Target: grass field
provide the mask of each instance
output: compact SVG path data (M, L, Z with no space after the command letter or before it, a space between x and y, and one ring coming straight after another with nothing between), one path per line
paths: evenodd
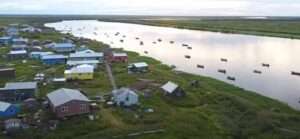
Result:
M192 139L205 138L222 139L226 138L233 139L249 138L262 139L276 139L289 138L293 139L300 138L300 112L294 110L282 103L257 94L253 92L246 91L242 89L214 79L180 72L175 72L171 68L152 58L140 56L136 53L132 52L128 52L129 58L129 62L135 62L144 61L150 64L150 72L145 74L128 74L126 68L128 64L122 63L112 65L118 87L129 86L138 82L142 79L153 80L155 83L160 85L170 80L179 84L186 91L187 96L183 98L172 98L163 96L158 86L153 86L147 87L151 93L151 97L144 97L143 90L139 91L140 101L140 106L135 109L124 109L113 107L106 107L100 103L101 109L95 113L99 117L93 121L88 120L87 116L74 117L60 122L56 130L51 131L41 128L31 128L11 138L42 139L78 139L121 138L154 139L152 138L171 139ZM95 79L91 81L71 82L61 85L48 84L44 86L40 86L38 97L42 98L51 91L61 87L74 88L79 88L85 91L91 99L96 95L103 95L109 93L112 88L102 64L95 74ZM17 79L4 79L0 81L1 85L9 81L31 81L36 73L43 72L49 77L58 77L63 75L64 65L60 65L47 67L38 61L28 59L26 65L20 61L8 61L4 58L0 58L0 65L13 64L17 71ZM65 35L52 31L53 32L43 33L35 37L37 39L49 39L58 40ZM161 133L134 136L127 136L128 134L157 129L162 129L165 131ZM93 41L89 41L87 45L89 48L99 51L108 46L101 43ZM200 83L199 87L194 87L190 86L190 81L198 80ZM0 54L3 55L8 51L8 48L0 48ZM148 108L153 108L155 112L149 113L144 111ZM30 20L30 24L38 24L41 20L34 22L34 20ZM51 113L45 112L45 117L51 117ZM1 134L0 134L0 138L9 138ZM20 21L21 22L27 23L25 19ZM22 34L28 37L33 37L26 34ZM14 23L19 21L15 18Z

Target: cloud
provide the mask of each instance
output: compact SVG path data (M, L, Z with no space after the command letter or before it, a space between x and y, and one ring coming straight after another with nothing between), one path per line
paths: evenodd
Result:
M248 0L1 0L0 7L0 13L5 14L118 14L125 15L123 14L138 15L180 15L203 16L226 15L226 16L235 15L244 15L267 16L273 16L277 15L282 16L298 16L300 13L300 1L296 0L262 0L258 1Z

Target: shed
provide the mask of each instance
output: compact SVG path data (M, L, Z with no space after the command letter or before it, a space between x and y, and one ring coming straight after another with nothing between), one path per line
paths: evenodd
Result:
M161 88L164 92L166 96L167 95L179 97L185 96L185 94L183 90L176 84L170 81L168 82L161 87Z
M140 73L147 72L148 70L148 64L144 62L141 62L137 63L133 63L128 66L128 68L129 72Z
M132 90L128 88L120 88L122 89L113 90L112 94L113 96L112 100L119 106L128 106L137 105L138 103L138 95Z
M63 117L76 115L89 113L90 111L89 104L90 100L79 91L78 90L62 88L63 89L59 89L48 94L47 95L48 100L50 104L50 106L53 112L59 117Z
M42 57L42 62L47 65L64 64L66 63L66 61L67 57L63 55L45 55L43 56Z
M0 101L0 117L4 118L9 117L16 116L19 111L18 107L16 107L16 106L9 103Z
M15 76L15 68L0 68L0 78L14 78Z

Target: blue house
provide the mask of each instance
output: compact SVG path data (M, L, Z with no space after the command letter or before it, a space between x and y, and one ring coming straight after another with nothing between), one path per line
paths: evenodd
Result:
M14 27L8 27L6 30L6 34L11 37L16 37L19 35L19 31L18 28Z
M30 58L36 59L40 59L44 56L49 55L53 55L53 52L31 52L29 56L30 56Z
M63 53L70 52L74 52L76 47L76 45L71 43L58 43L53 46L53 50L56 52Z
M0 101L0 116L1 118L10 117L16 116L19 111L19 108L14 105L12 105L12 104Z
M4 37L0 37L0 45L7 45L11 44L12 40L12 38L8 36L2 36Z
M64 64L65 64L67 59L67 57L63 55L44 55L46 56L42 56L42 62L47 65Z

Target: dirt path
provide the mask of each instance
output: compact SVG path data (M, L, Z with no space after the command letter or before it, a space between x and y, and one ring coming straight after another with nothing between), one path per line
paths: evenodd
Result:
M113 75L110 64L106 59L104 62L108 75L109 79L114 90L118 88L117 87L114 76Z

